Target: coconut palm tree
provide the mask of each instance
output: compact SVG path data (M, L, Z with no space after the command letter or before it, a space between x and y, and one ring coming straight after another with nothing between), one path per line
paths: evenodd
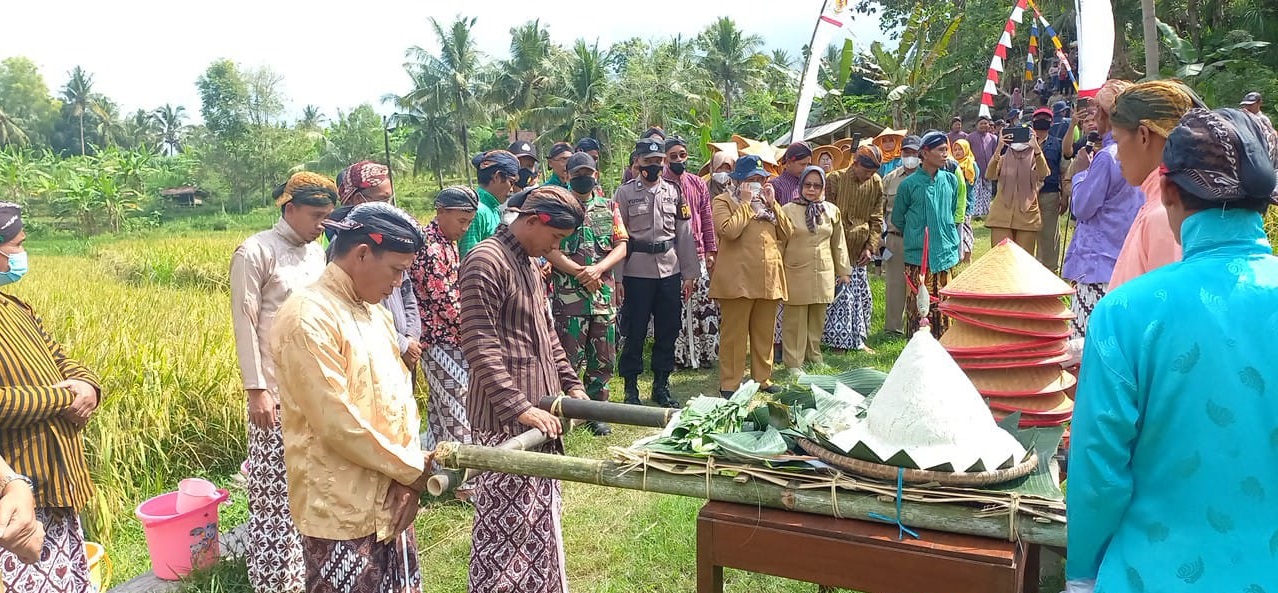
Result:
M296 127L300 130L311 132L320 130L326 118L318 106L308 104L303 108L302 116L299 120Z
M414 154L413 170L414 176L428 169L434 172L439 188L443 189L443 170L459 163L456 129L451 117L452 101L450 90L437 79L431 79L427 73L409 71L409 75L413 80L414 91L405 96L389 95L383 96L383 102L393 104L397 112L390 119L389 123L393 128L407 130L407 135L400 151Z
M166 156L172 156L182 152L181 137L185 129L184 121L186 117L186 111L184 106L174 106L166 104L158 108L152 113L152 117L160 132L160 140L158 146L160 153Z
M768 58L757 53L764 41L757 35L745 35L730 17L721 17L700 34L696 42L700 53L699 58L700 64L718 84L723 99L724 117L730 117L734 98L743 94L745 89L758 78Z
M498 63L495 80L490 92L490 103L503 106L508 116L508 129L513 133L520 123L531 123L518 121L532 108L542 104L554 80L550 59L552 47L548 30L537 19L511 29L510 58Z
M21 126L20 123L10 116L0 107L0 146L16 145L20 146L25 145L29 142L28 136Z
M95 94L91 100L90 112L94 119L93 130L104 146L112 146L120 144L117 140L126 136L124 127L121 122L118 106L104 95Z
M80 154L84 155L86 150L85 133L85 114L92 109L98 97L92 90L93 76L84 71L80 66L76 66L69 74L69 79L63 89L62 96L64 103L70 107L72 116L79 119Z
M542 136L559 140L590 136L605 142L605 138L601 138L600 117L605 108L605 101L608 88L607 64L609 60L608 52L600 50L597 43L588 46L584 40L579 39L575 42L567 76L547 99L547 105L532 109L533 116L548 122L550 126Z
M123 122L124 133L123 138L130 148L138 148L149 149L159 142L160 134L159 129L154 117L154 113L143 109L138 109Z
M482 122L485 116L478 97L483 96L483 82L480 78L481 56L472 33L477 18L458 17L446 30L434 17L429 20L440 47L438 57L416 45L407 51L408 63L406 67L414 77L415 82L432 81L437 84L429 87L418 86L405 96L408 104L416 104L437 93L435 86L443 85L456 122L464 153L469 154L469 124ZM469 180L469 167L466 171Z
M795 90L797 77L795 60L789 53L782 49L774 49L770 57L769 63L764 74L764 79L770 94L779 96L788 90L792 92Z
M1150 79L1159 78L1159 35L1154 0L1141 0L1143 34L1145 59L1146 77Z

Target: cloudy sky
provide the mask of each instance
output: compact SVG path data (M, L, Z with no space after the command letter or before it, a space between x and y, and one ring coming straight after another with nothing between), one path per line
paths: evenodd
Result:
M481 51L494 59L507 56L510 28L535 18L547 25L553 41L568 46L578 37L600 42L601 47L633 37L654 38L696 34L719 16L731 16L744 31L762 36L768 49L781 48L796 56L809 39L823 0L758 1L650 0L646 2L513 0L454 1L444 0L363 0L352 2L277 0L223 0L216 2L141 0L35 0L5 0L5 21L11 24L0 37L0 58L21 54L34 60L55 94L76 64L93 74L96 90L116 100L124 112L166 104L184 105L193 119L198 119L199 101L195 81L211 61L224 57L248 66L267 65L283 76L289 116L294 118L304 104L318 105L328 117L367 101L384 113L379 97L388 92L405 92L408 81L402 70L405 49L416 44L433 51L437 49L428 20L431 16L446 24L461 12L478 18L475 33ZM876 17L858 15L845 27L844 34L865 45L882 38Z

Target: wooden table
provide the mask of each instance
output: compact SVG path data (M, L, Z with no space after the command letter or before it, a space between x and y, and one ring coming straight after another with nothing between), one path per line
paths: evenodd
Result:
M870 593L1038 593L1038 546L986 538L915 529L922 538L898 541L898 528L893 525L710 501L700 510L697 521L697 593L722 593L724 567L733 568Z

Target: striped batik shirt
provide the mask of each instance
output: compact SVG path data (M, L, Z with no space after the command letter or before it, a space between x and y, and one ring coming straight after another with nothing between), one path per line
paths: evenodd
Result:
M855 263L867 249L873 254L877 253L881 238L885 213L885 203L883 183L879 175L875 174L865 181L856 181L850 168L830 173L826 187L826 197L838 207L843 217L845 235L849 258Z
M584 388L578 375L568 362L551 322L547 305L544 281L529 255L506 226L501 226L493 237L479 243L464 259L459 269L460 345L469 366L468 412L473 430L517 435L528 429L517 418L544 397Z
M0 456L10 464L15 472L31 477L35 485L37 507L70 507L79 512L94 494L79 428L62 415L76 398L71 389L51 387L67 379L78 379L99 387L99 382L95 374L79 363L67 357L62 348L45 330L40 320L28 305L14 297L0 293Z

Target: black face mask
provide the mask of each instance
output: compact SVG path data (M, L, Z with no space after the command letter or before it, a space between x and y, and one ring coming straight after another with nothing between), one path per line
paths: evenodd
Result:
M587 195L591 193L595 186L596 182L592 176L588 175L573 178L569 181L569 185L572 191L581 195Z
M1040 119L1035 119L1032 123L1033 129L1040 131L1046 131L1051 129L1052 123L1050 120Z
M521 168L519 171L519 177L515 184L520 188L524 188L528 187L536 176L537 172L533 170L525 168Z
M641 174L644 180L651 183L659 180L663 166L656 164L651 165L647 165L640 167Z
M676 175L682 175L686 170L686 162L671 162L669 165L670 171Z

